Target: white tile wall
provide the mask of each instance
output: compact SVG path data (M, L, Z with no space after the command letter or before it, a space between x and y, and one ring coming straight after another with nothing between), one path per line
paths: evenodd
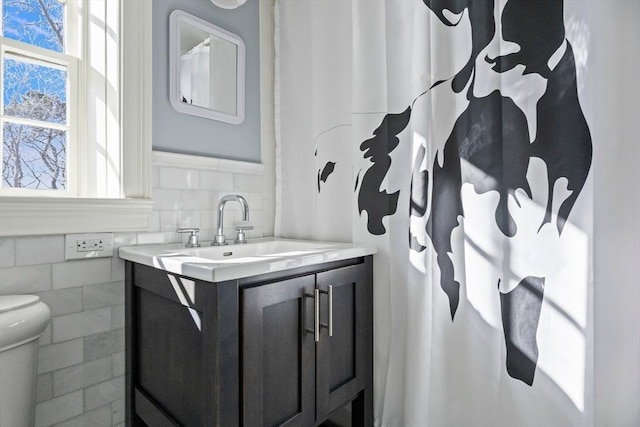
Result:
M42 264L33 266L1 268L0 294L20 294L42 292L47 291L51 289L51 264Z
M240 162L164 153L154 153L154 176L158 177L152 190L154 202L154 213L150 219L150 233L138 237L138 244L155 243L165 243L181 239L186 242L186 237L176 235L176 229L182 227L197 227L201 229L200 236L203 241L212 240L216 233L217 221L217 206L220 198L228 194L240 194L248 200L250 215L249 224L255 228L247 233L248 238L264 236L263 230L271 228L268 223L269 219L263 217L264 195L263 188L264 184L262 166ZM238 203L230 202L225 206L224 221L224 232L228 239L235 238L235 226L243 221Z
M86 337L84 341L85 345L84 358L86 360L92 360L112 354L122 352L125 350L124 336L124 329L117 329L116 330Z
M69 427L108 426L115 425L112 416L114 409L111 404L109 404L100 408L86 412L79 416L66 421L57 425L57 427Z
M52 285L53 289L58 289L76 287L91 284L105 283L111 281L111 259L107 258L100 258L98 259L90 259L69 261L52 264Z
M112 375L112 361L110 356L105 357L59 370L53 373L53 395L58 396L94 385L111 379Z
M64 261L64 236L43 236L41 237L34 237L19 239L15 241L15 264L19 266L56 263Z
M83 392L80 390L37 404L36 408L35 427L46 427L77 416L83 414Z
M59 316L83 311L82 298L82 288L76 287L78 288L73 288L49 291L37 294L50 308L52 316Z
M53 343L58 343L81 337L86 337L111 330L111 308L104 308L96 310L88 310L78 313L63 316L59 316L52 319L52 337Z
M37 294L51 308L52 321L41 337L38 359L36 426L124 426L124 262L117 257L85 260L64 261L64 235L0 238L0 294ZM115 254L119 247L136 244L177 242L186 239L175 231L179 227L200 227L202 240L211 240L215 234L217 205L220 197L227 194L240 194L248 199L250 210L250 222L255 229L247 233L249 238L263 237L263 230L272 230L271 219L263 218L264 195L261 166L244 163L154 152L153 187L154 210L149 219L149 231L142 233L114 233ZM230 240L235 236L234 224L242 219L237 203L228 203L225 209L225 233Z
M56 344L41 345L39 349L38 360L38 368L37 372L40 374L75 365L83 362L84 352L84 339L76 339Z

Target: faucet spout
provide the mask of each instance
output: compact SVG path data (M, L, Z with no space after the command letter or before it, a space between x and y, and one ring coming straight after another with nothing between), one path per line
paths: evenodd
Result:
M243 221L249 221L249 208L247 200L243 196L237 195L226 195L220 199L217 210L217 232L212 245L226 245L226 239L223 233L223 217L225 204L229 201L236 201L240 203L242 213Z

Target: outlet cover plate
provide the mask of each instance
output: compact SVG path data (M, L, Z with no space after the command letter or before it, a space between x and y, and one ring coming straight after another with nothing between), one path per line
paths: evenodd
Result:
M83 233L81 234L69 234L65 235L65 260L81 259L90 258L109 257L113 257L113 233Z

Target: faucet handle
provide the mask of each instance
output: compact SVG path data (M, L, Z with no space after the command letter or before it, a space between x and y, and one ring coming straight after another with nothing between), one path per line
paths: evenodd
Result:
M249 225L245 225L247 226L236 226L237 235L235 241L238 244L247 243L245 231L249 230L253 230L254 227Z
M187 247L200 247L199 238L198 234L200 230L199 228L178 228L177 231L179 233L191 233L186 244L184 245Z

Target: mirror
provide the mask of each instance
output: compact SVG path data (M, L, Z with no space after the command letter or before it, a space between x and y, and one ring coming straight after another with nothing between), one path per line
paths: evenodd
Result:
M242 123L244 116L245 45L240 37L206 21L180 10L176 10L170 14L170 100L173 107L180 112L236 124Z

